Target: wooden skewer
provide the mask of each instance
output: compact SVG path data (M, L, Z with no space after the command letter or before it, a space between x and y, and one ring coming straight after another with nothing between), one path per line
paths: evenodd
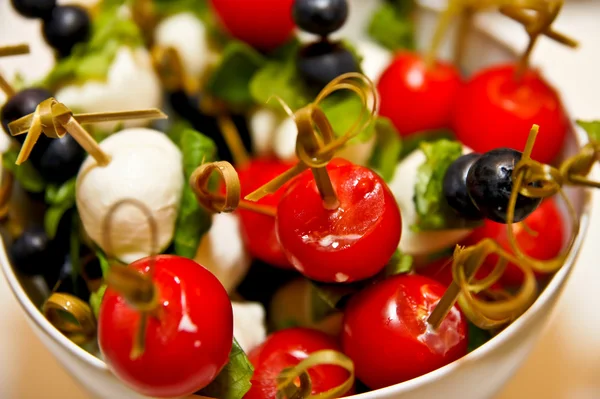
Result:
M0 47L0 57L29 54L28 53L30 52L30 48L28 44L20 44L16 45L12 45L4 46Z
M106 112L90 113L76 114L72 115L75 120L81 124L88 124L95 123L140 119L165 119L169 117L160 110L155 108L150 108L150 109L130 111L122 111ZM15 136L27 133L29 127L32 123L33 119L33 114L29 114L17 120L8 125L11 135Z
M524 11L508 7L502 7L500 10L501 13L510 18L526 26L527 26L535 22L536 19L535 16L530 15ZM578 42L575 40L551 28L545 30L542 34L564 45L574 48L578 47Z

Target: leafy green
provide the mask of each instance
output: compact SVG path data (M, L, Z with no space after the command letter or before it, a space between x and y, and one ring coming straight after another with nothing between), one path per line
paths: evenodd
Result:
M168 137L172 140L173 143L179 147L181 142L181 138L184 131L189 130L194 130L191 124L188 120L182 119L176 119L171 125L166 132Z
M399 134L389 119L384 117L379 117L376 121L375 125L376 141L375 147L369 161L369 166L378 172L387 183L392 180L399 159L402 152L403 143Z
M470 321L468 324L468 352L471 352L484 344L492 338L490 332L479 328L472 323Z
M110 266L108 259L106 255L103 251L98 248L97 250L96 248L96 254L99 261L102 273L103 278L106 278L107 275L109 270Z
M454 138L454 134L451 130L442 129L438 130L425 131L412 134L407 137L403 138L402 149L400 159L403 159L411 153L416 150L420 147L421 143L426 142L432 142L444 139L452 140Z
M327 300L322 291L321 291L312 283L309 288L310 288L311 320L317 322L322 320L336 310L335 305L331 299Z
M210 94L234 107L244 107L253 104L253 98L251 94L249 84L255 73L264 65L266 61L264 57L250 46L240 41L231 41L224 49L220 63L212 73L209 78L206 84L206 89Z
M269 105L274 108L280 110L281 106L276 102L268 102L271 97L276 96L280 98L293 110L299 109L311 101L311 94L304 83L297 70L296 63L296 57L299 47L299 43L294 41L283 47L275 54L276 58L268 61L252 78L249 84L250 94L256 103Z
M60 186L52 185L48 185L46 189L45 198L46 201L49 206L44 216L44 224L45 230L49 238L54 238L60 222L64 214L75 206L76 188L76 178L72 178Z
M579 126L583 128L588 135L590 141L600 142L600 120L596 121L587 121L577 120L576 122Z
M200 395L222 399L241 399L249 390L251 386L251 378L254 372L254 369L248 358L235 339L229 357L229 361L213 382L199 392Z
M202 236L210 229L211 223L211 214L198 204L196 197L189 184L186 184L183 190L174 238L174 248L177 255L192 258L195 256L198 245ZM183 154L183 163L185 178L186 183L195 169L203 162L210 162L216 160L216 147L213 141L195 130L187 129L181 135L180 144L180 148Z
M370 37L384 47L392 51L403 49L415 49L415 26L412 17L413 6L414 4L413 0L397 0L394 2L382 2L381 6L376 10L372 17L368 27L368 33Z
M123 14L117 4L103 5L99 14L93 19L91 35L89 41L76 45L70 55L60 60L46 77L43 83L46 87L55 88L66 82L72 82L77 83L89 80L104 80L118 50L123 45L134 47L143 45L143 39L137 24L129 17Z
M425 155L426 161L417 169L417 179L415 185L415 194L414 201L417 214L419 218L417 224L411 227L416 230L431 230L444 229L455 226L458 221L457 215L449 206L443 194L443 179L446 171L453 161L462 156L462 145L460 142L443 139L435 142L422 142L420 146Z
M409 255L403 253L397 248L392 257L388 262L384 270L385 275L388 276L407 273L411 272L413 269L413 257Z
M352 93L343 93L339 92L329 96L321 102L321 108L327 117L333 128L336 135L340 136L352 128L364 107L359 97ZM373 136L375 129L375 124L371 124L350 141L350 143L358 141L363 142L367 141ZM366 109L365 114L366 117Z
M207 0L153 0L154 11L162 17L180 13L189 12L193 13L200 19L204 21L211 13Z
M18 181L25 191L33 193L40 193L44 191L46 186L46 183L43 178L35 168L31 162L32 161L27 161L20 165L15 164L18 156L19 150L11 147L8 151L3 154L2 159L2 165L5 170L13 174L14 178Z
M74 288L74 293L79 296L82 294L77 283L77 279L81 273L81 259L80 255L81 243L81 237L79 228L80 226L80 222L78 214L75 214L72 218L71 222L72 226L70 235L69 252L72 273L71 274L72 284Z
M97 318L98 318L100 306L105 292L108 285L104 284L95 292L91 293L89 300L90 305L92 309L93 313L97 320Z

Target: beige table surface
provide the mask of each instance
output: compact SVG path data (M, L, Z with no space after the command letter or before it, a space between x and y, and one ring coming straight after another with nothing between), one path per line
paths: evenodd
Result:
M522 398L573 399L600 398L600 282L600 250L595 246L600 240L600 211L594 213L589 235L578 263L552 321L524 365L496 399ZM31 332L18 305L9 290L4 279L0 277L0 377L0 399L56 398L85 398L89 396L75 383ZM560 89L574 118L600 118L600 1L567 1L567 5L556 26L581 40L582 48L575 53L543 40L534 56L534 61L545 69L546 73ZM0 45L27 39L31 44L36 61L33 65L28 56L2 60L0 66L4 72L24 71L28 78L39 77L51 63L50 53L36 36L39 28L35 22L18 19L10 9L9 0L0 0ZM525 38L519 28L502 18L485 16L479 21L516 46L523 46ZM600 195L595 195L595 209L600 209Z

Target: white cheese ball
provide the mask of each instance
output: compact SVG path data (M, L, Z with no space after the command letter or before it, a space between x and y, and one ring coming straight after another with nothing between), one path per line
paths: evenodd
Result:
M186 73L193 77L197 77L202 74L205 69L210 62L211 58L206 29L204 25L196 16L189 12L175 14L162 20L157 27L155 31L155 41L157 45L174 48L178 53L180 57Z
M233 292L245 276L251 264L251 258L245 248L240 231L239 220L236 214L220 213L213 216L211 229L202 238L194 259L213 273L229 293Z
M278 126L280 121L278 115L269 108L263 107L256 110L250 114L248 126L253 145L253 152L259 156L269 154L273 149L273 141L275 130Z
M254 302L232 302L233 314L234 336L241 348L247 353L255 348L265 341L266 337L265 311L261 303Z
M56 94L56 99L72 109L81 112L100 112L132 110L150 108L160 108L162 101L162 91L160 81L153 68L149 53L143 48L132 49L124 45L118 51L108 71L105 81L88 81L81 85L68 85L61 88ZM144 126L148 124L148 120L133 120L122 122L107 122L93 125L96 129L111 131L122 123L125 128Z
M416 256L430 254L451 247L469 235L472 229L456 229L433 231L414 232L410 227L417 222L418 217L413 200L415 184L417 179L417 170L426 160L424 153L419 148L407 156L402 162L397 165L393 179L388 185L392 192L400 208L402 220L402 233L399 248L403 253ZM472 152L472 150L463 146L463 154Z
M111 158L110 163L105 167L98 166L95 159L89 155L83 163L77 177L76 202L83 226L90 238L106 251L107 244L111 245L111 254L124 262L129 263L151 254L151 238L149 225L144 213L134 205L124 204L113 213L110 234L106 237L103 230L103 224L110 208L120 200L133 199L141 202L150 209L157 226L158 251L164 250L171 242L174 232L184 181L181 152L165 134L155 130L144 128L134 128L118 132L101 142L100 146ZM104 238L110 238L111 242L107 243Z
M374 82L376 83L385 69L387 68L391 61L393 56L391 52L377 44L369 40L361 40L356 43L357 51L363 58L361 63L361 67L364 74Z

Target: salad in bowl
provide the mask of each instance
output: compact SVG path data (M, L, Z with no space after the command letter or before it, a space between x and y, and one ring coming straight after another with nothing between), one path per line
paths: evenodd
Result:
M428 397L460 391L466 397L489 397L507 380L536 337L573 266L587 223L589 188L600 186L586 177L598 158L600 122L571 120L559 91L528 61L538 39L545 36L564 46L576 47L578 42L553 28L562 0L450 1L439 9L408 0L373 1L319 0L152 0L144 1L108 0L76 5L11 0L14 9L25 18L41 20L43 38L55 51L56 63L40 82L0 77L0 87L8 97L0 112L6 134L0 195L4 249L0 261L10 285L46 345L89 390L100 397L316 398L361 397L367 398ZM496 11L522 24L531 41L522 54L515 54L472 25L475 14ZM27 44L1 46L1 56L26 56Z

